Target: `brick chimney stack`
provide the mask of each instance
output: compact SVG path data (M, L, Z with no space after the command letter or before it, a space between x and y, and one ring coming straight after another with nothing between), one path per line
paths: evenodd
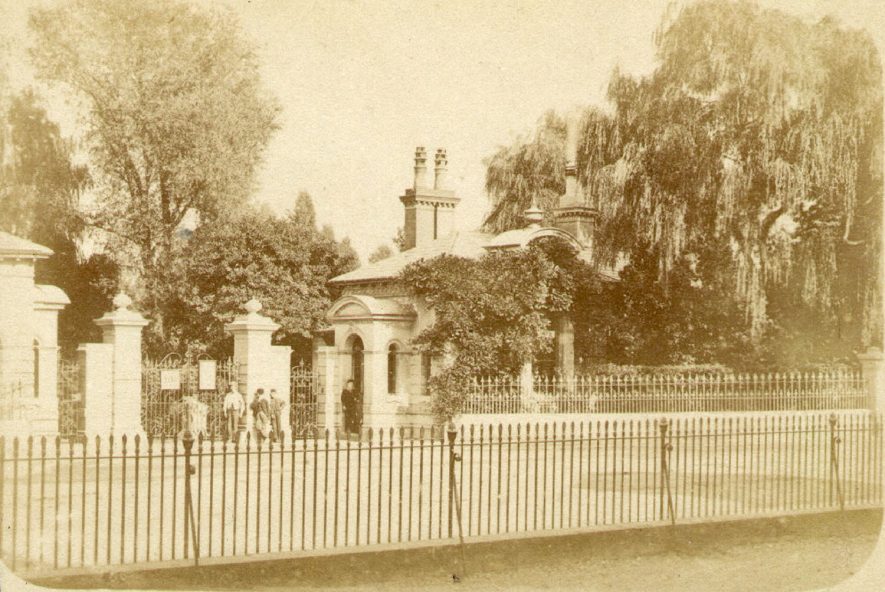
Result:
M569 116L567 122L566 151L566 160L565 173L566 189L560 205L564 207L567 206L582 205L582 201L578 195L578 190L576 170L577 134L577 122L575 116Z
M417 147L415 153L415 174L413 187L406 190L400 199L404 206L404 234L406 250L427 245L434 241L451 235L455 228L455 208L460 199L456 197L454 192L446 188L447 166L447 154L444 148L437 149L435 156L435 177L433 187L428 186L426 175L426 152L424 147Z
M598 213L593 207L585 203L584 196L578 184L577 175L577 149L579 126L579 116L578 112L571 112L567 119L566 155L565 178L565 192L560 198L558 207L554 211L554 226L569 233L576 238L588 255L592 256L595 223Z

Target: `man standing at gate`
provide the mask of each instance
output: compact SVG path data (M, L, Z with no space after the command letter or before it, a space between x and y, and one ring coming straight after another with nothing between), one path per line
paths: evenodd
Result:
M282 395L278 393L276 389L271 389L270 394L272 417L272 437L274 441L283 442L283 420L288 403Z
M243 396L239 393L235 382L231 382L224 399L223 410L225 419L226 435L228 439L235 441L239 430L239 423L245 412L246 407Z
M341 395L341 402L344 419L344 428L348 436L354 433L359 437L360 427L360 406L361 402L359 393L354 389L354 382L352 379L347 381Z

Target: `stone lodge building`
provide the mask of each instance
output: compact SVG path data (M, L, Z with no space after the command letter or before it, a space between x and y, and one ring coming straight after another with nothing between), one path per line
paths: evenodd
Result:
M593 252L593 232L597 211L585 203L579 192L573 155L566 169L566 191L556 209L554 226L542 226L542 212L534 206L525 212L526 227L495 235L478 231L456 231L455 218L460 199L446 184L447 157L445 149L436 150L433 183L428 180L425 148L418 147L415 153L414 182L399 198L404 207L405 250L380 261L333 278L330 283L343 289L342 296L328 309L327 318L333 328L334 338L316 348L314 366L325 378L325 404L320 412L337 417L326 425L341 424L339 397L345 381L352 378L363 395L363 426L370 427L429 425L431 420L427 381L441 362L411 349L411 340L433 321L433 312L396 280L400 271L411 262L447 254L475 259L490 250L521 248L542 237L559 237L575 247L582 258L590 260ZM574 371L573 328L570 318L555 319L556 367L566 376ZM602 270L601 277L613 281L618 277L613 270Z
M52 255L51 249L5 232L0 232L0 339L0 430L4 433L56 433L58 422L57 373L58 361L57 325L58 312L71 302L59 287L35 283L35 266L37 262Z

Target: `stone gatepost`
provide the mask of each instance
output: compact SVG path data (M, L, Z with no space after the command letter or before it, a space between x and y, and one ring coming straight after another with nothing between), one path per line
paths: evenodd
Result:
M335 380L338 357L335 346L316 346L315 351L313 370L320 376L321 390L317 393L318 419L317 423L334 433L338 423L338 416L336 412L337 392L337 385Z
M247 406L246 419L246 429L251 432L253 420L249 407L258 388L264 388L267 393L270 388L282 388L275 384L279 372L275 371L273 361L279 361L271 342L272 334L279 328L279 324L259 313L262 307L261 303L253 297L244 306L246 314L238 317L232 322L225 325L225 330L234 336L234 361L238 366L238 387L245 397Z
M570 381L573 377L575 369L574 364L574 327L572 319L570 315L564 313L557 316L555 320L555 341L556 369L561 377L565 380Z
M885 382L882 370L883 353L879 348L871 347L866 352L856 355L861 364L862 372L868 391L868 398L871 409L878 411L885 411Z
M86 374L86 383L89 388L85 395L85 406L87 433L106 436L110 433L132 437L143 432L141 423L142 373L142 330L150 322L136 311L129 310L132 300L121 291L113 300L115 309L93 322L103 330L103 343L81 346L80 350L85 357L83 370ZM99 374L104 374L105 378L89 379ZM89 345L99 345L104 347L89 347Z
M523 362L520 372L519 378L520 390L520 399L523 412L533 412L537 411L537 401L534 394L533 373L533 365L530 359Z

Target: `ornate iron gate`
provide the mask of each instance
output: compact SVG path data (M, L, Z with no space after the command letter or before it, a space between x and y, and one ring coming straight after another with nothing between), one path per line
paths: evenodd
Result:
M320 389L320 383L318 375L308 366L303 363L291 369L290 404L290 422L294 438L313 435L317 425L318 408L317 395Z
M231 381L237 379L237 365L231 360L217 362L214 389L200 389L198 360L184 360L176 354L169 354L161 361L144 360L142 368L142 406L141 410L142 426L147 434L157 436L165 435L174 436L182 429L182 399L190 395L207 406L206 430L209 437L221 437L223 432L223 399ZM162 380L164 371L178 371L178 388L163 388Z
M61 358L58 365L57 386L59 409L58 417L59 421L59 433L62 437L75 438L80 437L84 434L85 426L85 406L83 396L84 390L83 377L78 359L66 360Z

